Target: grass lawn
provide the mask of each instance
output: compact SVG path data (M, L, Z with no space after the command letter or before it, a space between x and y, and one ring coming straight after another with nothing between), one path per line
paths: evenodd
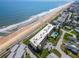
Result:
M78 58L78 56L72 53L70 50L66 50L68 55L72 57L73 58Z
M54 46L56 46L62 34L62 31L60 31L59 36L58 34L57 38L54 39L53 37L49 35L48 37L48 41L52 43L53 43Z
M63 27L64 30L69 31L71 30L71 28Z
M58 19L59 17L59 15L57 16L53 19L51 18L50 20L52 21L48 22L52 24L53 21Z
M46 58L48 55L49 54L48 49L44 49L38 52L35 52L36 56L39 58Z
M73 36L67 33L65 33L64 37L64 41L68 41L68 36Z
M60 58L61 57L61 53L56 49L52 49L52 52L55 54Z
M27 52L26 57L27 58L31 58L29 54Z
M77 36L79 34L74 30L72 31L71 32L71 33Z
M38 32L34 33L30 36L24 40L23 41L24 44L28 45L29 44L29 40Z
M57 20L59 18L59 14L58 16L57 16L52 20Z

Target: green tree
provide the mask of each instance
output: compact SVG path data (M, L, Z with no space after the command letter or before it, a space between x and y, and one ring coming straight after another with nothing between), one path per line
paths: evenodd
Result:
M79 34L77 34L77 38L79 41Z
M79 58L79 51L77 55Z

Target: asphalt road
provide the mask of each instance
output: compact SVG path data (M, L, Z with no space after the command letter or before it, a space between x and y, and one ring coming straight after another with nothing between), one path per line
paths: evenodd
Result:
M60 39L56 47L56 48L61 54L62 55L61 58L71 58L71 57L67 55L67 54L62 51L60 47L61 47L64 35L66 32L66 31L61 30L63 31Z

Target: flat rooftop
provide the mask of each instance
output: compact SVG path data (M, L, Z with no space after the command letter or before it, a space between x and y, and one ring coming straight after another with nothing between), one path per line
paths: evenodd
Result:
M22 44L16 44L16 45L12 47L11 52L8 56L8 58L21 58L23 55L25 51L26 45Z
M40 45L41 42L47 35L55 26L54 26L50 24L47 25L47 26L34 36L30 41L33 45L37 47L39 45Z

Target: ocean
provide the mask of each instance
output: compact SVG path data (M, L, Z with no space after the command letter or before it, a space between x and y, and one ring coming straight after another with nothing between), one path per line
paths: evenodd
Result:
M27 20L32 16L38 14L42 12L47 11L51 9L55 8L62 5L66 4L67 2L62 1L52 2L46 2L42 1L44 2L30 1L12 1L14 2L10 1L0 1L0 27L5 26L7 26L21 22L25 20Z

